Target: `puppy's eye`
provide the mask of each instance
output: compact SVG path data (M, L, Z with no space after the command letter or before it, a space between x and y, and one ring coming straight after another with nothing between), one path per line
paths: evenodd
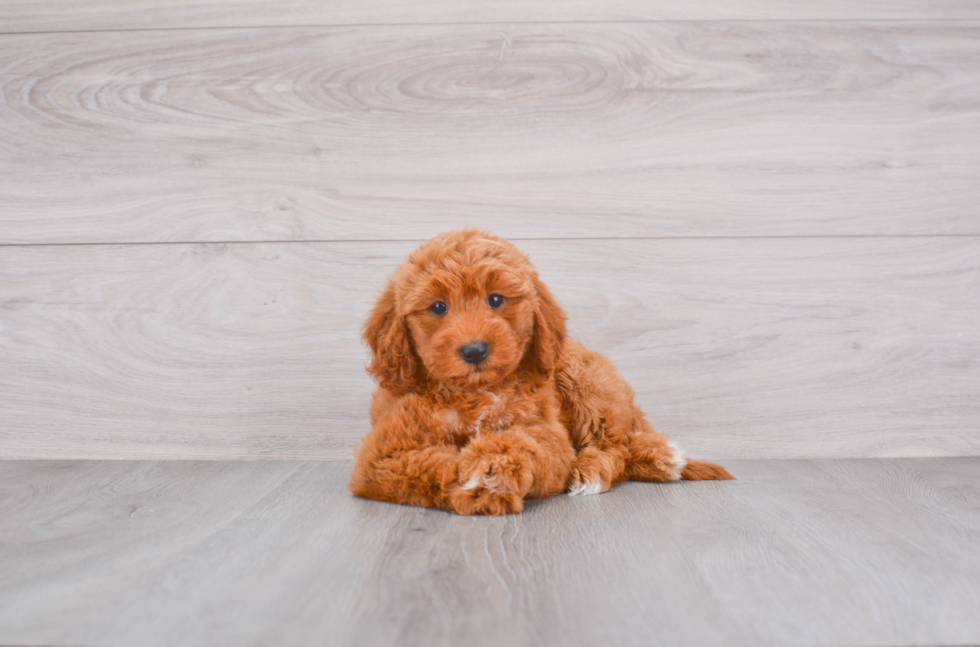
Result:
M429 309L433 314L437 316L441 316L445 315L448 310L448 307L446 303L442 301L438 301L432 305Z
M493 294L488 297L487 302L490 307L495 309L499 308L503 305L504 301L504 297L497 294Z

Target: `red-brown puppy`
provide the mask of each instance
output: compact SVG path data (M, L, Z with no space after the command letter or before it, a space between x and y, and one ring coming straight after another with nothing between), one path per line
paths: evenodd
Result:
M461 514L499 514L521 512L525 498L550 496L566 491L572 494L600 494L623 480L664 481L734 478L721 466L685 459L683 452L650 425L634 401L634 393L609 360L567 338L564 313L527 258L511 244L483 231L467 230L441 234L412 253L381 294L363 333L374 355L368 370L379 383L371 408L372 429L358 450L349 489L358 495L378 500L449 509Z

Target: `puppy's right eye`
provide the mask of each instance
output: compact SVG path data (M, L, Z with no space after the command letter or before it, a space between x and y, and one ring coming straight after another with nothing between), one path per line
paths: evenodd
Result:
M448 310L448 307L446 303L442 301L438 301L432 305L429 309L433 314L437 316L441 316L445 315Z

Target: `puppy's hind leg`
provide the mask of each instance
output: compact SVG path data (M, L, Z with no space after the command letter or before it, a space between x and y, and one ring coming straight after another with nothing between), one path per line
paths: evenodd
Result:
M731 480L735 478L720 465L687 459L683 451L665 436L655 431L646 420L642 419L638 429L629 435L628 440L630 459L627 471L629 480L661 482L683 480Z
M630 433L627 438L629 453L629 460L627 468L627 478L632 480L660 482L681 480L687 461L684 452L666 437L653 429L646 421L641 419L639 427Z
M566 364L556 375L556 385L562 404L562 422L568 430L577 451L568 484L569 494L590 494L608 491L615 483L627 480L656 481L696 480L733 478L723 468L707 463L687 461L682 451L667 438L653 429L634 400L634 391L618 372L610 360L575 343L571 343L566 350Z

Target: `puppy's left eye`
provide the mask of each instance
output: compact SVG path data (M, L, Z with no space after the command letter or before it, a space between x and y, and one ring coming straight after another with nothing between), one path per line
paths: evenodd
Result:
M503 305L504 301L504 297L497 294L493 294L488 297L487 302L490 307L495 309L499 308Z

